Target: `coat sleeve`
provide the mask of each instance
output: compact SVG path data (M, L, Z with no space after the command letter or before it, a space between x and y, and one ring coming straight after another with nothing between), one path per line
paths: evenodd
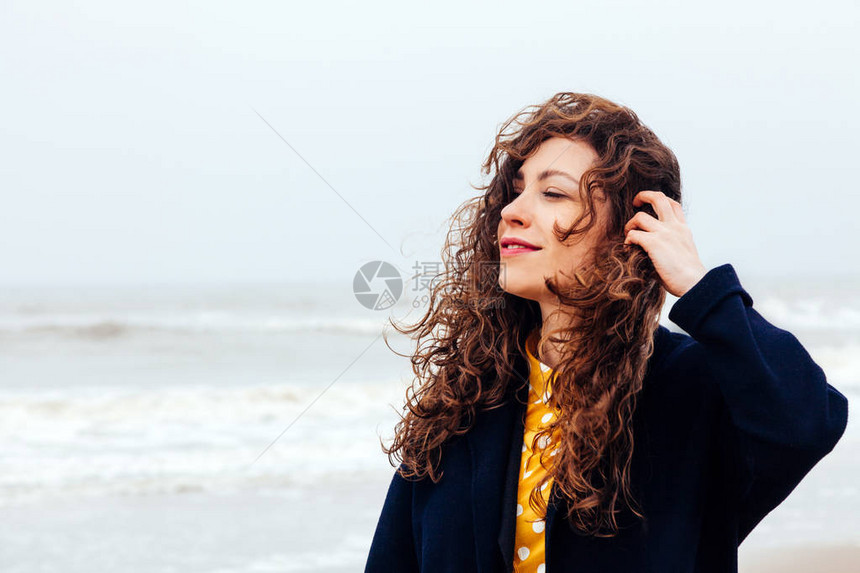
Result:
M402 463L392 478L371 544L364 573L381 573L385 572L410 573L419 571L414 541L412 522L412 502L413 482L401 477L400 470L404 467Z
M727 412L725 434L721 438L730 440L729 449L739 467L735 468L738 479L734 493L738 516L738 543L773 509L781 503L818 461L831 451L844 432L848 416L847 398L827 383L825 375L794 335L771 324L752 308L752 297L742 288L732 264L725 264L711 270L673 305L668 317L693 338L697 356L722 395Z

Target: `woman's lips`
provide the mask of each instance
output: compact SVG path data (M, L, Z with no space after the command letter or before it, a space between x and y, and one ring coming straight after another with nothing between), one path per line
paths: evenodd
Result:
M542 249L537 249L522 247L502 247L500 250L501 256L513 256L536 252Z

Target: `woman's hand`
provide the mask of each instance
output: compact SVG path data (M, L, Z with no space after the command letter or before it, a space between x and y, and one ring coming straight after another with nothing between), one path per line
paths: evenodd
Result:
M647 190L637 193L632 202L637 207L647 202L653 206L657 219L645 212L638 212L625 225L625 244L635 244L640 246L646 251L659 275L666 290L674 296L680 297L696 284L707 272L699 257L693 239L691 231L687 225L681 205L661 192Z

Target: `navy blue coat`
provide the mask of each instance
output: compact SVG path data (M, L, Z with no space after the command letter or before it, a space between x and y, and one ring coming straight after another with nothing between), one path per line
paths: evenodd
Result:
M622 528L615 538L581 536L563 520L565 501L552 487L546 522L546 573L737 572L737 546L766 514L782 502L814 465L833 448L847 427L847 398L826 382L825 374L793 335L772 325L752 308L752 297L741 287L733 266L725 264L712 269L673 305L668 317L690 335L674 332L661 325L655 335L655 345L634 416L634 451L631 470L631 488L647 519L639 520L627 509L618 520ZM481 412L467 434L450 439L443 449L441 482L407 480L394 472L367 558L366 572L511 572L513 564L516 498L528 385L528 364L524 357L515 366L522 383L510 393L503 407Z

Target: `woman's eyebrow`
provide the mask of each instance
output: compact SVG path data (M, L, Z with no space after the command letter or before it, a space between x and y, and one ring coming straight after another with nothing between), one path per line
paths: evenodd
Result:
M575 178L571 175L563 171L552 169L542 171L536 180L541 181L554 176L559 176L564 177L579 185L579 180ZM514 175L514 180L518 181L522 181L524 178L521 167Z

